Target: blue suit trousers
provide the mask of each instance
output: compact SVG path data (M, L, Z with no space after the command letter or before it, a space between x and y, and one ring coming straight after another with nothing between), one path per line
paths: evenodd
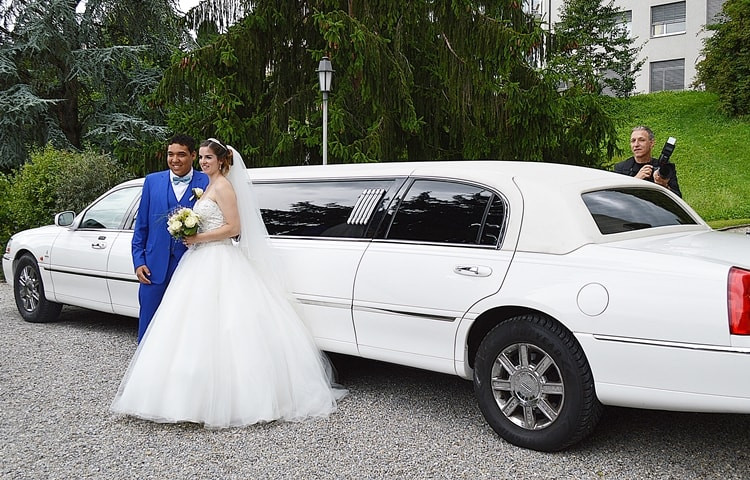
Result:
M138 332L138 342L140 342L147 329L149 324L160 304L179 261L174 255L170 255L168 266L164 283L140 284L139 289L139 300L140 306Z

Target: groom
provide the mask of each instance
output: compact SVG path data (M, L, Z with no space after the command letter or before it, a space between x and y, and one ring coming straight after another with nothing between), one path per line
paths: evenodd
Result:
M186 248L184 244L172 238L167 229L167 219L170 213L179 207L193 207L197 199L193 192L194 188L205 189L208 184L208 177L202 172L194 171L192 167L197 155L195 139L186 135L176 135L169 142L167 153L168 170L146 175L135 224L132 242L132 256L136 275L140 283L139 292L140 313L139 318L138 339L139 343L160 303L175 269Z

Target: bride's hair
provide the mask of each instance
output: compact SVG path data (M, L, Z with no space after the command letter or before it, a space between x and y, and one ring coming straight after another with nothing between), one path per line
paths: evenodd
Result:
M200 147L208 147L216 155L219 162L219 170L222 175L226 175L233 163L233 151L220 141L214 138L210 138L201 143Z

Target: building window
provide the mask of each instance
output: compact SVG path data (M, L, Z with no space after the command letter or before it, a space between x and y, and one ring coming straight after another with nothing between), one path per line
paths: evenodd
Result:
M668 4L655 6L651 8L652 37L682 33L686 32L686 2L676 2Z
M650 63L651 72L650 79L650 92L669 90L684 90L684 80L685 76L684 69L685 62L684 59L655 62Z
M524 0L522 5L523 11L527 14L535 15L539 17L544 13L544 8L542 0Z
M623 11L618 14L617 23L623 28L624 28L627 33L628 38L632 38L632 13L631 9L626 11Z

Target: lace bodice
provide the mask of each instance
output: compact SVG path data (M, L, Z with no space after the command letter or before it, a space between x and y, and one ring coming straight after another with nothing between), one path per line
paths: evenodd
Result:
M223 215L217 203L213 200L209 198L204 198L197 201L193 209L195 213L200 216L198 232L204 232L209 231L220 227L226 223ZM231 239L227 238L227 239L204 243L197 246L218 243L231 244Z
M199 227L199 232L206 232L220 227L225 224L225 221L221 210L216 202L209 198L200 199L195 203L194 211L200 216Z

